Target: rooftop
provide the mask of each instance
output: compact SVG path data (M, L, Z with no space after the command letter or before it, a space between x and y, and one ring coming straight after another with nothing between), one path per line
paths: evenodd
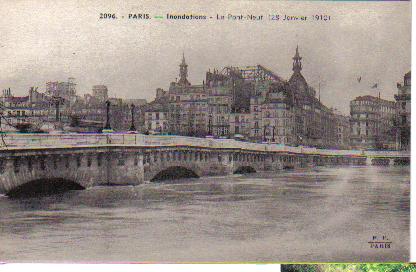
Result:
M394 103L394 101L387 100L383 99L373 96L369 95L364 95L366 96L361 96L357 97L353 100L351 101L367 101L378 102L378 101Z
M18 97L12 96L14 97L8 97L4 100L7 102L12 103L18 103L27 102L29 100L29 96Z

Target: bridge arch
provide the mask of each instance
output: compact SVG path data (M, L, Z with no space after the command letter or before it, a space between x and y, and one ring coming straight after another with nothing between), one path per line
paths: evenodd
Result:
M196 174L195 171L183 166L171 166L167 168L160 171L150 180L151 182L158 181L169 180L187 178L199 178L199 175Z
M60 178L45 178L47 179L41 178L43 179L36 179L23 183L8 191L6 195L10 197L31 197L49 195L66 192L72 190L82 190L86 188L78 183L74 181L68 179Z
M251 173L255 173L257 172L254 167L250 166L240 166L232 173L235 174L240 174Z

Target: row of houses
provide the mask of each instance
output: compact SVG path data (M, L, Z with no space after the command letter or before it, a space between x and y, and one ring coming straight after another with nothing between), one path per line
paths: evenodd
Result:
M350 102L350 116L343 115L335 109L329 108L322 103L314 88L309 85L302 74L302 59L296 47L292 68L293 73L289 80L283 79L262 65L242 67L227 67L206 72L205 80L199 85L192 85L188 79L188 66L183 55L182 61L179 66L179 80L170 83L168 92L159 89L155 100L144 107L144 132L151 133L182 135L199 137L238 138L242 140L290 145L305 145L326 148L404 149L409 149L409 136L403 131L410 130L410 72L405 75L403 85L398 84L399 92L394 102L371 96L360 96Z
M111 118L109 120L111 127L117 130L126 130L131 126L132 112L132 106L134 109L133 115L139 116L138 123L142 115L140 107L148 102L144 99L124 99L108 96L108 88L104 85L96 85L92 87L92 92L88 93L83 96L77 95L76 89L76 85L73 78L69 78L67 82L47 82L46 87L44 91L39 91L37 87L31 87L27 96L15 96L10 89L3 90L0 100L0 127L2 131L27 131L46 132L54 130L59 130L81 132L97 132L101 131L106 120L107 116L106 101L110 103Z

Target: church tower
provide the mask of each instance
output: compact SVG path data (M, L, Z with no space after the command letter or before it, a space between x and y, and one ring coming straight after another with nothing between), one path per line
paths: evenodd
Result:
M292 70L296 73L300 73L300 72L302 69L302 65L301 61L302 57L301 58L299 54L298 45L296 48L296 52L294 57L293 58L293 66Z
M187 80L188 72L188 65L186 64L184 55L183 53L182 63L178 66L180 67L179 76L179 81L178 83L183 86L189 86L190 84L191 83Z
M301 64L302 57L300 57L299 52L298 46L297 45L295 55L293 58L293 68L292 66L293 73L290 79L289 78L289 83L295 86L296 86L297 90L301 91L302 92L306 92L308 89L308 85L305 79L301 73L302 67L302 62Z

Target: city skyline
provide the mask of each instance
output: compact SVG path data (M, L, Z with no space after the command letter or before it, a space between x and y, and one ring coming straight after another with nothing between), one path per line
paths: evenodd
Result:
M326 106L337 108L347 115L349 111L349 101L360 95L378 95L379 90L383 99L393 100L396 89L396 83L402 81L402 75L410 70L410 3L340 3L334 6L329 3L302 4L302 13L309 14L320 10L332 15L334 19L329 23L305 24L298 23L277 25L272 22L210 22L132 21L98 21L98 15L104 8L121 14L140 10L155 14L184 10L182 1L170 5L163 1L159 6L130 3L120 7L108 2L103 8L95 4L57 3L45 10L42 2L35 7L25 2L19 3L14 11L4 13L10 3L1 3L1 29L5 36L0 43L3 58L0 68L2 76L0 83L2 89L10 87L16 95L26 95L30 86L38 86L43 89L47 81L62 81L69 77L76 79L78 93L82 95L91 91L93 85L103 84L108 86L110 95L125 98L144 98L149 101L154 98L156 88L168 89L169 83L178 78L178 66L184 51L189 68L189 79L192 84L201 84L208 69L236 66L263 65L286 80L290 78L292 58L297 44L303 59L303 74L309 84L317 90L321 80L321 100ZM260 3L255 5L245 2L240 4L227 3L226 10L235 12L270 13L275 10L292 14L300 5L296 3ZM214 15L221 11L224 5L211 3L204 6L192 1L183 12L205 13ZM263 37L265 32L277 34ZM377 83L378 89L370 88ZM357 81L358 76L362 78L361 83Z

